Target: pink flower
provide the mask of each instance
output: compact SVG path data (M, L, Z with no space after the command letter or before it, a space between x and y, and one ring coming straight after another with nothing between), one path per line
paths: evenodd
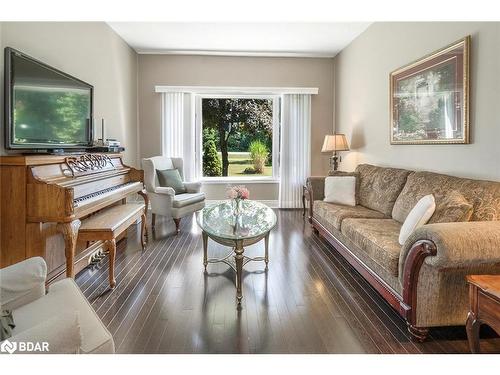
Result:
M229 199L240 199L244 200L245 199L249 199L249 190L243 186L235 186L233 187L229 187L226 193L226 194Z

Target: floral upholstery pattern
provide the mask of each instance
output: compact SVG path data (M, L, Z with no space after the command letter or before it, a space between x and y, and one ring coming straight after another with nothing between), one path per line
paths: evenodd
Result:
M430 218L429 223L459 222L465 222L469 220L473 212L473 207L460 192L453 190L444 196L440 195L435 195L436 204L436 208L432 217Z
M359 176L359 206L350 207L323 202L324 188L324 177L313 177L310 181L310 187L314 189L313 217L369 268L401 295L405 261L414 243L420 240L430 240L437 246L437 254L426 258L419 273L417 295L416 325L420 327L463 325L468 308L468 287L464 276L468 274L500 274L500 182L473 180L426 172L414 172L398 169L376 167L369 165L360 165L357 169ZM415 230L403 246L399 245L398 240L401 224L419 199L426 194L433 194L436 199L436 211L429 223ZM358 217L377 213L380 217Z
M324 198L324 192L325 176L312 176L307 178L306 185L308 188L312 190L313 196L313 200L323 200Z
M392 212L394 204L405 184L408 176L412 171L401 169L379 167L367 164L361 164L355 169L359 174L359 204L366 207L380 212L385 215L390 216Z
M314 201L313 208L313 213L314 217L322 217L324 222L326 221L330 227L331 226L337 229L341 228L342 221L347 218L365 218L382 219L387 217L381 213L362 206L348 206L320 201Z
M347 218L342 223L341 232L369 256L373 260L380 266L394 276L398 276L398 269L401 246L398 241L401 224L393 219L359 219Z
M450 176L429 172L415 172L408 176L407 182L396 201L392 213L392 218L402 223L410 211L420 198L428 194L434 194L435 198L444 197L450 192L454 190L462 194L467 201L474 207L470 221L487 221L500 220L500 182L495 182L469 179Z

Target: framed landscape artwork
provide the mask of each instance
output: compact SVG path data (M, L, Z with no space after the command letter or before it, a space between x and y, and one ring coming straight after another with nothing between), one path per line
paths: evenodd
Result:
M470 35L459 41L413 63L398 69L390 74L391 129L390 130L391 144L418 144L469 143L469 61Z

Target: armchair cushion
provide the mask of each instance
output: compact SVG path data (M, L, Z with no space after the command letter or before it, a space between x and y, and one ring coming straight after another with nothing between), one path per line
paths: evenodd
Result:
M43 322L63 313L73 313L77 311L79 315L79 323L81 334L81 340L80 351L86 353L114 353L114 342L112 336L99 318L96 313L78 287L72 278L67 278L50 284L49 293L43 297L29 304L23 306L13 311L14 319L16 326L13 332L13 337L36 326Z
M205 199L205 194L203 193L186 193L182 194L176 194L173 200L172 205L174 208L179 208L188 206L199 202L203 202Z
M156 172L158 177L160 187L169 187L173 188L176 194L181 194L186 192L186 188L183 182L179 172L177 169L173 169L159 170L157 168Z
M80 353L81 339L81 332L80 328L79 315L77 311L68 311L60 314L56 314L52 318L42 321L38 324L11 337L8 341L15 342L28 342L48 343L48 354L76 354ZM28 352L25 354L35 354L39 353L43 354L45 352Z
M47 267L43 258L39 257L34 257L4 268L0 270L0 304L2 309L13 310L38 299L45 295L45 283L47 272Z

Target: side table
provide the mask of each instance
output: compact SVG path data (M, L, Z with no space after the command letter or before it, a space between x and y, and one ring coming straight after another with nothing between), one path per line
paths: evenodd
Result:
M480 353L479 332L480 327L483 323L488 325L500 334L500 275L468 275L466 279L469 285L469 291L470 309L467 318L466 327L469 344L470 349L472 353Z

